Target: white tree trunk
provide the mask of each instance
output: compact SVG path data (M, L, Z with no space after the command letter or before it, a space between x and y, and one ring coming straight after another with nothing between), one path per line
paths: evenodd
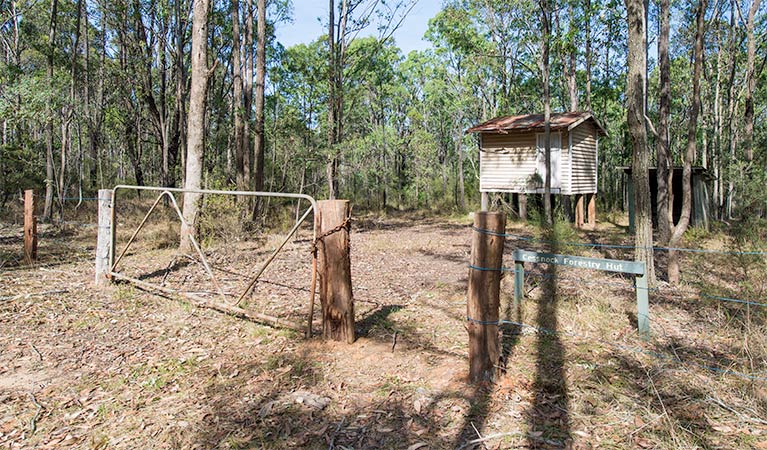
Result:
M184 188L200 190L201 186L205 138L204 120L205 116L207 83L208 79L207 54L207 17L210 0L195 0L194 4L192 38L191 84L187 134L187 152ZM180 251L190 253L191 249L191 238L195 231L201 198L201 194L185 193L183 201L183 214L185 221L181 228Z

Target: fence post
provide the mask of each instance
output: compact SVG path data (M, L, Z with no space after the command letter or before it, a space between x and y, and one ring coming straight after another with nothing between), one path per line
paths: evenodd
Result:
M114 244L111 233L113 213L113 191L110 189L102 189L98 191L98 227L97 242L95 262L95 285L106 285L109 281L109 276L111 265Z
M27 264L33 264L37 259L38 241L37 234L37 220L35 215L35 194L34 190L25 190L24 203L24 259Z
M648 282L645 268L644 273L636 277L637 314L638 326L638 332L643 339L648 340L650 336L649 309L649 303Z
M467 312L467 329L469 336L469 369L471 382L489 381L493 379L500 359L499 318L500 296L500 283L502 271L505 225L505 214L498 212L476 212L475 216L472 243L471 267L469 273Z
M515 279L514 303L515 307L519 306L524 298L524 281L525 277L524 268L524 263L520 261L515 261L515 274L514 281Z
M349 236L350 204L348 200L326 200L318 202L319 215L316 219L318 234L318 269L320 293L320 300L322 308L322 325L324 338L352 343L356 340L355 331L353 294L352 290Z

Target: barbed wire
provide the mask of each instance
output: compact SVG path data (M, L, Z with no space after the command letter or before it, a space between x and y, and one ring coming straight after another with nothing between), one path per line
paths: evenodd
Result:
M627 285L621 282L609 281L608 282L602 281L586 281L582 279L577 279L565 277L561 277L553 274L543 274L534 272L524 271L525 276L545 280L557 278L557 280L587 286L608 286L623 287L633 289L642 289L651 292L664 292L659 288L654 288L650 287L646 288L634 285ZM767 301L758 301L741 299L710 294L703 292L697 292L689 290L675 290L676 293L687 294L693 296L698 296L709 299L724 302L728 302L763 307L767 307ZM470 264L467 266L473 270L485 271L518 272L516 268L505 267L497 268L489 268L481 267Z
M480 233L523 241L546 244L554 244L564 246L619 249L634 250L643 249L657 251L673 251L710 254L737 255L750 255L763 256L767 255L767 251L732 251L675 247L662 247L656 246L640 247L632 245L607 244L597 243L564 242L548 240L507 233L498 233L493 231L472 226L471 229Z

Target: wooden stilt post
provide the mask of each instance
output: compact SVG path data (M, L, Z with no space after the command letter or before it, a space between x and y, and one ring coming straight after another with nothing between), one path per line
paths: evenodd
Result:
M24 257L26 264L33 264L37 259L38 240L37 237L37 222L35 214L35 195L34 190L26 190L24 200Z
M484 211L488 211L489 207L489 194L486 192L481 192L481 210Z
M596 228L596 193L589 194L588 209L588 218L589 228L593 230Z
M560 197L562 201L563 208L566 219L569 223L573 222L574 220L572 208L572 196L568 195L561 195Z
M502 270L505 224L505 215L499 212L476 212L474 222L475 230L473 230L471 263L469 272L467 315L467 328L469 336L470 382L490 381L494 378L500 357L500 341L498 333L499 328L500 284Z
M527 195L524 193L520 193L519 196L519 214L520 220L525 221L527 220Z
M583 194L577 194L576 197L575 220L576 226L579 230L584 227L584 201Z
M113 199L113 191L110 189L102 189L98 191L98 225L97 242L95 262L95 285L106 285L109 281L109 276L114 249L114 243L112 239Z
M323 338L352 343L356 340L355 329L354 307L351 277L349 235L350 205L348 200L326 200L318 202L319 214L317 224L319 240L317 244L318 248L318 268L320 291L320 300L322 307L322 316Z

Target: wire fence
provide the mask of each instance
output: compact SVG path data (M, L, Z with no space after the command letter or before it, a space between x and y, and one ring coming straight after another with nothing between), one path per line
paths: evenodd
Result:
M733 369L734 363L715 365L683 359L674 354L670 354L642 346L647 344L633 346L569 331L555 330L522 322L508 320L482 321L467 316L468 322L484 325L510 326L532 330L538 334L564 336L602 345L616 349L649 356L655 359L678 365L682 368L694 368L751 381L767 381L767 369L749 373ZM685 302L705 300L749 307L767 307L767 299L751 299L711 292L705 292L704 287L698 290L668 286L652 287L646 289L665 301L674 300ZM540 283L555 281L560 285L568 286L624 288L628 290L638 289L634 277L609 276L609 280L593 280L563 276L557 273L546 273L535 271L522 271L526 278L536 280ZM520 243L539 244L575 248L636 250L642 247L631 245L555 241L510 233L500 233L472 226L472 230L488 235L503 237ZM646 248L661 252L674 251L696 254L721 255L728 257L753 256L761 257L767 256L767 251L753 249L741 250L717 250L697 248L651 246ZM470 269L483 271L518 272L515 267L488 268L470 265ZM757 286L756 291L764 291ZM508 331L502 331L506 336ZM533 285L531 290L537 286Z
M767 251L754 250L742 251L735 251L693 248L652 246L650 247L640 247L632 245L593 243L558 241L549 240L508 233L497 233L490 230L479 228L472 226L471 228L475 231L485 234L507 238L526 242L564 246L593 248L620 249L630 250L645 249L649 249L655 251L672 251L692 253L731 255L746 255L767 256Z

